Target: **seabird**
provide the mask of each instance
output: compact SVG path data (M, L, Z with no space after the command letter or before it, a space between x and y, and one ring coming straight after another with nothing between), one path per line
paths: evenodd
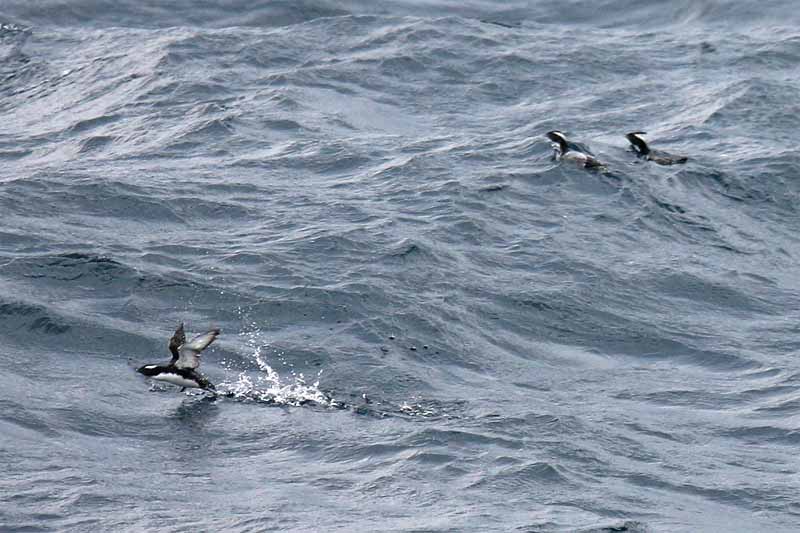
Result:
M198 388L215 392L215 386L196 370L200 364L200 353L213 342L221 331L217 328L195 337L187 344L183 323L181 323L169 342L169 349L172 354L172 360L166 365L159 365L151 364L140 367L137 371L153 379L167 382L180 386L182 392L187 388Z
M573 161L579 166L586 168L599 168L604 166L589 150L587 147L581 144L568 141L562 132L554 130L546 133L546 136L553 142L554 154L554 160L569 160Z
M647 133L638 131L629 133L625 135L626 139L630 142L633 150L639 157L663 165L682 164L687 162L688 158L684 156L673 155L663 151L650 149L646 142L639 136Z

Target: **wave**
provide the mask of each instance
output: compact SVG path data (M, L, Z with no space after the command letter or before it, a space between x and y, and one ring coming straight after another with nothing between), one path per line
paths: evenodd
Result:
M667 4L658 1L606 0L588 5L576 0L565 0L556 4L541 0L516 0L508 2L435 2L428 0L393 0L376 5L362 0L351 0L333 3L327 0L279 1L262 1L231 0L223 6L208 5L198 6L190 0L180 0L161 7L129 1L113 2L102 0L78 0L66 5L56 0L45 0L34 8L22 0L8 0L3 7L5 20L34 25L81 26L107 27L122 26L143 28L185 26L214 28L233 27L276 27L300 24L317 19L355 15L421 16L428 18L456 16L484 21L503 29L514 29L521 25L536 23L550 24L650 28L669 26L728 26L738 32L743 26L768 28L770 24L782 24L792 15L794 4L788 0L773 0L759 7L733 0L707 0L703 2L684 0Z

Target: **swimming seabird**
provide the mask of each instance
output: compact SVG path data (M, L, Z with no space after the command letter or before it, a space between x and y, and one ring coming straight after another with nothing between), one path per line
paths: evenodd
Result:
M626 139L630 142L633 150L639 157L663 165L682 164L687 162L688 158L684 156L673 155L663 151L650 149L647 144L639 135L646 135L646 132L639 131L629 133L625 135Z
M562 132L555 130L546 133L546 136L553 142L554 156L555 160L569 160L573 161L580 166L586 168L598 168L604 166L584 145L568 141Z
M187 344L183 323L181 323L170 340L169 349L172 354L172 360L166 365L159 365L151 364L140 367L137 371L153 379L167 382L180 386L182 392L187 388L198 388L215 392L215 386L196 370L200 364L200 353L213 342L221 331L217 328L195 337Z

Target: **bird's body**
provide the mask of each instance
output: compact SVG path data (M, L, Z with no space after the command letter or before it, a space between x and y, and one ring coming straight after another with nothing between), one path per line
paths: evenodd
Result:
M647 134L644 132L639 131L626 134L625 137L629 141L634 152L641 158L662 165L684 164L688 161L688 157L671 154L663 151L651 149L645 141L639 136Z
M159 365L153 364L145 365L137 369L138 372L152 379L177 385L183 388L198 388L211 391L215 391L214 385L196 370L200 364L200 355L203 350L214 341L220 333L220 329L213 329L204 334L197 336L187 343L182 323L172 337L169 344L169 348L173 358L167 365Z
M553 142L554 154L554 159L558 161L564 160L573 162L579 166L584 168L597 169L605 166L598 160L585 145L578 143L568 141L563 133L559 131L550 131L545 135Z
M215 390L214 385L198 372L191 369L178 368L168 365L163 366L159 365L147 365L138 369L139 372L153 379L177 385L183 388L198 388L210 390Z

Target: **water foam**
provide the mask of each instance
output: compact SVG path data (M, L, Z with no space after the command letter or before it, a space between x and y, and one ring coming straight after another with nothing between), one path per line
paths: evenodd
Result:
M252 321L240 335L245 339L245 344L253 351L249 358L258 366L258 372L249 371L241 371L233 381L224 381L218 385L218 393L242 401L253 401L285 406L316 405L333 408L342 408L343 404L337 401L319 388L322 369L317 375L315 380L309 384L303 373L289 372L289 377L282 376L269 364L266 354L270 347L263 339L264 335L259 326ZM283 353L273 350L279 359L283 362Z

